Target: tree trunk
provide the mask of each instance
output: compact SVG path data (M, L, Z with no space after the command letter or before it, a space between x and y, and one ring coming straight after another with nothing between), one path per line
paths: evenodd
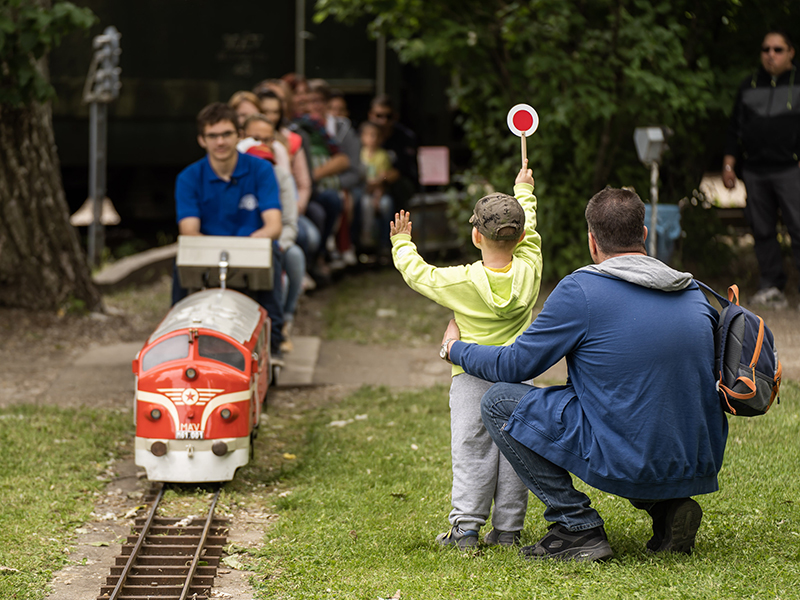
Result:
M90 309L101 308L101 298L93 282L76 231L69 222L68 208L64 195L52 126L51 104L33 102L21 108L0 105L0 306L24 307L40 310L55 310L77 302Z

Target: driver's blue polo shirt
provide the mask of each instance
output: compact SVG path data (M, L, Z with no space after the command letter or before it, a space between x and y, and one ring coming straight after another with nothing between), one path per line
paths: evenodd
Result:
M211 167L207 156L185 168L177 177L175 188L176 212L178 222L187 217L196 217L200 219L201 233L205 235L236 236L248 236L264 225L261 213L269 209L281 209L278 184L271 164L266 160L245 154L239 153L237 164L229 182L220 179Z

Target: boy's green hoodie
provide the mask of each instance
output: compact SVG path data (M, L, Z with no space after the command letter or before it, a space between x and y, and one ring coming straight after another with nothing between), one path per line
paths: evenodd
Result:
M429 265L421 258L409 234L397 234L391 238L394 264L411 288L454 312L454 316L461 333L461 341L487 345L508 345L529 326L532 320L532 310L539 293L542 272L541 239L536 230L536 198L533 194L533 185L520 183L514 186L515 196L525 211L525 236L514 250L511 268L506 272L497 272L484 267L482 261L467 265L439 268ZM452 371L453 376L464 370L454 364Z

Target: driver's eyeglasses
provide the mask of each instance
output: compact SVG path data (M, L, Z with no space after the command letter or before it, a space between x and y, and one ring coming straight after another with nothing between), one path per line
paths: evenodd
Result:
M226 131L219 133L209 133L204 135L205 138L209 140L214 141L221 139L226 140L236 135L236 131L232 130L228 130L230 131Z
M781 54L787 50L787 48L785 47L776 47L764 46L761 48L761 52L766 54L772 51L776 54Z

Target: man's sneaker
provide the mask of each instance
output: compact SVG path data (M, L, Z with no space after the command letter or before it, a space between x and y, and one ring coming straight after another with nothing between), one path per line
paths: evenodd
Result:
M653 519L653 536L645 545L650 552L677 552L687 554L691 554L702 518L702 510L699 504L691 498L683 498L656 503L654 507L647 511Z
M778 310L785 309L788 305L788 301L782 291L776 287L771 287L769 288L761 289L752 296L750 300L750 304L756 306L765 308Z
M478 535L478 531L472 530L463 530L457 524L448 531L440 534L436 537L436 541L439 545L446 546L452 545L457 547L462 550L471 547L477 546L479 540Z
M603 526L575 532L569 530L560 524L553 524L546 535L538 542L531 546L526 546L521 549L521 553L527 558L532 559L554 558L564 560L587 561L598 561L610 559L614 554L607 539Z
M521 531L504 531L493 528L491 531L484 536L483 540L485 544L492 546L498 545L508 547L516 545L519 545L521 537Z

